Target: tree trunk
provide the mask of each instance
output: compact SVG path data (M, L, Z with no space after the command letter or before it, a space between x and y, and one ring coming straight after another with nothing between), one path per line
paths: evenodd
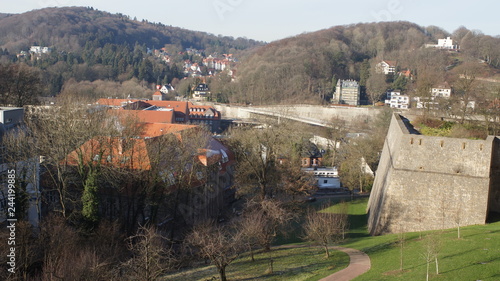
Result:
M435 259L436 269L436 274L439 275L439 267L438 262L438 258L436 255Z
M325 250L326 254L326 258L329 258L330 256L329 252L328 245L324 245Z
M429 261L427 261L426 277L426 281L429 281Z
M225 269L225 266L221 266L218 271L219 271L220 279L222 281L227 281Z
M250 247L251 261L254 262L255 262L254 253L253 249L250 245Z

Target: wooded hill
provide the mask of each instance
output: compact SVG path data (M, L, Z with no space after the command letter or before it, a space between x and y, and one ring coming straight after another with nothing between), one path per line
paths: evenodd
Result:
M376 96L370 97L366 87L370 78L375 79L375 65L383 60L396 61L399 70L411 70L414 84L420 76L422 82L425 76L431 76L426 83L441 83L446 80L450 70L468 60L479 62L480 58L488 65L491 71L500 66L500 50L494 45L500 43L500 39L485 35L462 27L451 34L435 26L423 27L407 22L384 22L380 23L359 24L334 27L273 42L256 50L253 55L239 65L238 72L238 83L225 92L230 93L228 100L233 102L259 104L288 102L304 102L319 103L327 101L331 98L337 79L354 79L360 81L366 102L377 101ZM435 44L441 39L450 36L461 47L460 52L454 53L424 47L426 43ZM393 85L398 76L380 78L388 80L381 83L378 96ZM400 87L408 81L398 81ZM403 85L403 92L410 85Z
M155 85L173 83L179 95L189 96L191 89L199 83L199 79L182 79L185 60L202 65L203 58L211 54L234 54L239 62L230 66L236 73L234 82L228 74L207 78L214 101L253 104L300 103L328 103L332 97L337 79L353 79L359 81L362 88L362 98L365 103L374 103L389 88L398 89L408 94L428 92L429 85L456 80L464 71L454 71L466 62L478 63L482 61L481 73L477 77L488 78L500 67L500 39L461 27L451 34L436 26L424 27L408 22L389 22L345 25L295 36L267 44L247 39L218 36L150 22L133 20L129 16L109 13L83 7L49 8L14 15L0 14L0 66L21 62L34 70L41 69L40 74L44 83L41 95L55 95L66 89L72 88L92 97L123 96L118 94L109 94L109 89L117 89L125 82L132 81L131 85L136 89L143 88L144 97L149 96ZM398 71L409 70L412 76L411 82L396 75L386 77L375 74L375 65L383 60L397 61ZM460 52L450 52L423 47L449 36L460 46ZM31 45L47 46L53 49L50 55L20 59L15 55L22 50L28 51ZM167 63L152 55L150 49L166 48L173 59ZM186 48L201 50L200 54L187 54ZM209 72L205 66L201 74L206 76Z
M102 48L106 43L122 45L126 44L133 46L137 43L152 48L161 48L168 44L173 44L184 50L184 48L193 48L209 52L229 53L262 44L256 41L240 38L217 36L202 32L192 31L159 23L152 23L144 20L140 21L130 19L128 15L112 14L91 8L79 7L66 7L64 8L48 8L27 12L22 14L0 15L0 48L6 49L11 53L29 49L30 45L36 45L53 47L60 51L73 52L82 51L89 44Z
M49 8L12 15L1 14L0 19L0 67L5 67L13 63L26 65L25 70L39 73L44 84L35 95L50 96L59 94L68 84L96 82L89 87L85 85L74 87L80 91L74 94L94 97L122 96L122 94L109 93L110 85L103 85L102 81L117 81L111 88L120 89L122 83L130 80L133 88L145 88L141 91L135 91L134 97L149 97L156 84L176 83L184 78L184 61L189 60L193 63L201 64L203 57L213 54L232 54L238 59L246 50L264 44L253 40L220 36L145 21L139 22L121 14L113 14L83 7L71 7L69 8ZM34 56L28 52L33 45L52 48L50 53ZM171 59L168 64L153 54L152 49L163 49L167 52ZM187 47L196 51L195 55L186 53ZM3 88L13 88L9 85L4 85ZM8 73L13 71L6 70L2 72ZM204 72L208 72L205 67Z

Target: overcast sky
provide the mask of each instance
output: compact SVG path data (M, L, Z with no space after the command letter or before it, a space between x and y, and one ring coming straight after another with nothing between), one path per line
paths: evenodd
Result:
M451 32L462 26L494 36L500 35L500 20L498 16L500 9L500 0L467 1L463 0L449 1L425 0L281 0L192 0L188 1L174 0L28 0L18 0L14 1L2 0L0 13L20 13L45 7L80 6L90 6L103 11L128 15L139 20L146 19L151 22L156 22L198 31L203 31L218 35L249 38L268 42L300 34L340 25L385 21L409 21L424 26L435 25Z

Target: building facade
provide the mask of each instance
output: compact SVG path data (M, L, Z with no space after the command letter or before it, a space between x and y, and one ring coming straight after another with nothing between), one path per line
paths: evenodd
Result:
M333 103L338 104L344 104L348 105L357 106L360 104L360 86L358 82L354 80L338 80L336 87L336 91L333 98Z
M391 91L387 92L387 98L384 102L392 108L401 109L408 109L410 106L410 100L409 96L401 94L401 92L399 91Z

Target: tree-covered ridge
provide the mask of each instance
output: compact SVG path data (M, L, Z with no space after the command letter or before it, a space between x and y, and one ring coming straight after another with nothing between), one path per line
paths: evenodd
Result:
M43 96L53 96L59 94L68 83L87 81L93 82L98 80L124 82L132 80L151 90L158 84L176 84L185 77L184 69L186 60L201 65L204 58L209 55L233 54L237 58L246 50L264 43L241 38L223 37L145 21L141 22L121 14L113 14L83 7L73 7L69 8L48 8L15 15L2 14L6 17L0 18L0 67L8 68L7 64L25 64L35 69L43 69L39 74L44 86L39 93ZM48 52L32 52L31 46L50 47ZM200 55L190 55L187 49L199 50ZM155 53L160 52L169 58L167 62ZM208 68L204 67L201 73L209 73ZM96 96L95 92L89 95Z
M7 49L12 53L28 49L32 45L38 45L54 47L62 51L72 52L81 51L87 43L103 48L105 44L124 44L133 45L137 42L152 48L160 48L167 44L173 44L183 48L191 48L207 50L207 52L213 52L228 53L256 46L262 43L252 40L212 35L207 33L188 30L159 23L151 23L145 20L141 21L133 20L122 14L112 14L91 8L79 7L68 7L66 8L48 8L17 14L0 17L0 48Z
M311 102L315 103L327 101L333 94L336 82L340 79L353 79L359 81L362 88L362 98L367 102L376 102L385 89L396 88L404 91L410 89L422 92L423 84L441 83L447 80L450 70L464 62L482 60L491 68L489 72L493 74L493 68L500 67L500 50L494 46L499 43L500 39L489 36L461 27L451 34L436 26L424 27L408 22L383 22L338 26L273 42L256 50L253 55L242 61L238 69L238 85L231 89L232 96L229 100L236 102L258 104L288 102ZM398 71L408 70L412 77L412 85L394 75L386 77L388 81L382 81L385 77L376 77L375 65L383 60L396 61ZM450 37L460 46L460 52L455 54L432 48L425 48L425 44L436 44L438 39Z

